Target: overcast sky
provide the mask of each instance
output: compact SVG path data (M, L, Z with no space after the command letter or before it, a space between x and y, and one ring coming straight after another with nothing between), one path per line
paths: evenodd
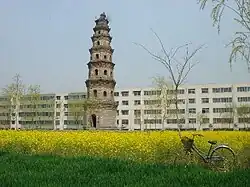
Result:
M0 0L0 88L10 83L13 76L17 73L21 74L24 83L41 85L42 92L65 92L84 91L88 72L87 65L89 58L88 50L91 46L91 37L93 30L95 18L105 11L111 19L110 27L113 38L112 46L115 50L113 60L115 64L115 76L118 88L139 87L144 87L152 85L152 77L159 75L168 76L168 73L161 64L153 60L144 50L137 46L133 42L141 43L156 52L160 52L160 47L150 29L154 29L162 39L167 49L181 45L187 42L193 42L193 48L205 43L207 47L198 53L195 59L201 61L190 74L187 81L188 84L207 83L219 83L248 82L250 76L247 72L245 63L238 61L231 73L228 61L228 56L231 48L225 48L225 44L233 37L233 32L236 28L229 11L223 22L221 34L218 35L216 28L212 27L210 16L210 10L201 11L195 0L128 0L124 1L110 0L52 0Z

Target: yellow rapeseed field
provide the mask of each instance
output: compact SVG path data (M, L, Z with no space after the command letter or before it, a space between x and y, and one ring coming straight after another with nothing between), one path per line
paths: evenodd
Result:
M9 151L18 153L33 154L49 154L65 156L92 156L115 157L139 161L154 162L166 162L173 161L178 154L183 151L183 148L177 132L173 131L162 131L140 132L96 131L18 131L2 130L0 133L0 150L5 151ZM250 142L250 132L231 131L226 132L220 131L206 131L202 132L198 132L204 135L204 137L196 137L196 145L204 151L208 149L210 145L206 142L209 140L216 140L220 143L227 143L233 148L237 155L244 155L248 160L249 156L243 154L249 154ZM187 136L191 136L192 132L182 132L183 135Z

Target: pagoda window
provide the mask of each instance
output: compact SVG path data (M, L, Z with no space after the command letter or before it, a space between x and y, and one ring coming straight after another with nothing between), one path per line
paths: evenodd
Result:
M97 90L94 90L93 93L94 93L94 97L97 97Z

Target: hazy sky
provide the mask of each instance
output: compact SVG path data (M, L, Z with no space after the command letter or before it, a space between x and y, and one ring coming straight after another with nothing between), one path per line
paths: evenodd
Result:
M16 73L20 73L26 84L40 84L43 92L69 92L85 90L85 83L88 73L87 64L89 60L89 54L88 50L91 46L91 37L93 33L94 21L104 10L111 19L110 27L113 38L112 46L115 50L113 60L115 64L115 77L119 88L151 86L152 82L151 77L158 75L168 76L168 73L161 64L155 61L141 48L137 46L132 42L142 43L157 53L161 50L150 28L154 29L162 39L167 49L192 41L194 48L205 42L206 46L196 57L200 62L188 77L187 84L206 83L219 83L248 82L250 76L247 72L245 63L239 61L231 73L227 62L230 49L223 46L233 37L233 31L236 27L228 12L228 18L223 20L222 31L218 36L216 28L212 27L210 16L210 9L201 12L196 0L128 0L124 1L110 0L35 0L0 0L0 88L11 82L12 78Z

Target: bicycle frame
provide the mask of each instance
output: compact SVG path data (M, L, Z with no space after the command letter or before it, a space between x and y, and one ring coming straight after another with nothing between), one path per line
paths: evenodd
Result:
M204 153L198 149L195 145L196 144L193 144L192 149L193 150L202 158L205 163L208 163L210 161L212 153L216 151L217 149L222 148L226 148L230 150L234 153L234 151L228 146L224 144L217 145L216 147L212 149L213 146L212 143L206 155L205 153Z
M197 156L200 156L206 164L207 162L208 164L208 160L212 147L211 149L212 145L211 145L209 150L207 154L207 155L198 149L195 145L196 144L193 144L192 149L194 151L199 155Z

